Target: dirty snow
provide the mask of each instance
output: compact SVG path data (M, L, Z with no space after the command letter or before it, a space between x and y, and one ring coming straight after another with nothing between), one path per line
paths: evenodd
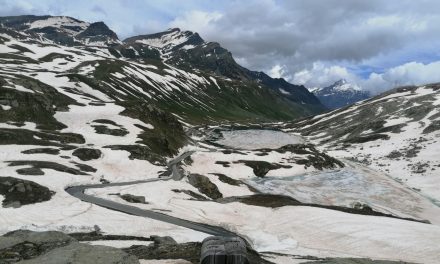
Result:
M254 149L271 148L275 149L290 144L301 144L305 141L299 136L285 133L280 131L264 130L238 130L234 131L222 131L223 138L215 142L229 147L240 149L246 149L250 150Z

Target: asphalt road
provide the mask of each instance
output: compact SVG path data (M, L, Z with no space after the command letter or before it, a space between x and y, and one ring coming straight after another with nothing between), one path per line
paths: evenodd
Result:
M220 227L190 221L171 216L165 214L150 210L141 209L134 206L119 203L90 195L84 193L86 189L113 187L114 186L125 186L158 181L179 180L183 178L178 168L178 164L187 157L188 157L194 152L187 152L169 162L167 166L172 172L171 176L151 179L126 182L103 184L83 185L70 187L66 188L66 192L75 197L85 202L91 203L108 209L142 217L144 217L172 224L191 229L197 231L216 236L236 236L236 234Z

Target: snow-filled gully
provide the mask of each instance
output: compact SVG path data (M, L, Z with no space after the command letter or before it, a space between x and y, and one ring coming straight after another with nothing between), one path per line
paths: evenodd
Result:
M75 197L85 202L91 203L108 209L142 217L150 218L156 220L176 225L215 236L237 236L236 234L220 227L194 222L175 217L149 210L140 209L134 206L127 205L85 194L85 189L102 188L118 186L124 186L158 181L179 180L182 178L178 169L177 168L177 164L187 157L194 153L190 151L185 153L169 162L167 166L172 170L172 174L167 177L163 177L145 180L104 184L82 185L69 187L65 189L66 192Z

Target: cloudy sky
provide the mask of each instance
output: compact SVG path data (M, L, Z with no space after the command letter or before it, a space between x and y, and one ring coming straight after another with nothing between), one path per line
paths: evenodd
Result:
M283 77L294 83L303 84L309 88L328 85L339 79L344 78L359 85L365 89L376 93L400 85L440 82L440 0L292 0L248 0L244 1L222 0L187 0L183 1L159 0L0 0L0 16L28 14L67 15L87 21L103 21L118 34L121 39L132 35L158 32L173 26L198 32L205 40L218 42L231 51L239 63L253 70L262 70L275 77Z

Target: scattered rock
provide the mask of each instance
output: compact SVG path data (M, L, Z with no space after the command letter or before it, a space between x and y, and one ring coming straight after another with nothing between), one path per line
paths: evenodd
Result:
M93 167L88 165L75 162L71 162L82 171L87 172L95 172L98 170L94 168Z
M218 199L223 197L222 193L219 191L217 186L210 181L208 177L198 174L191 174L189 175L188 176L188 180L190 184L198 189L199 191L212 199Z
M163 171L159 171L158 173L159 177L168 177L168 176L172 175L173 172L171 171L173 170L168 168L167 170Z
M69 236L79 241L89 241L108 240L127 240L148 241L152 241L152 239L150 238L135 236L115 235L105 235L96 230L91 232L85 233L80 232L76 233L70 233Z
M429 168L429 164L428 163L424 163L418 162L417 163L412 165L411 167L411 171L414 173L418 173L419 174L424 173L428 170L426 169Z
M155 243L152 245L144 246L146 245L138 245L123 249L127 254L134 255L140 259L157 260L164 259L183 259L188 261L192 263L199 263L200 257L201 243L197 242L191 242L187 243L176 244L170 243Z
M29 165L34 167L32 168L43 169L50 169L75 175L88 175L80 170L68 167L64 165L53 162L45 161L25 160L21 160L23 161L7 161L9 164L9 166L24 166Z
M440 120L433 120L435 121L431 121L433 122L425 128L422 133L425 134L432 133L430 132L435 132L440 130Z
M150 236L150 240L151 238L153 242L154 241L155 244L177 244L177 243L172 237L168 236L160 237L162 236Z
M100 181L100 183L104 184L108 184L111 182L107 180L102 176L99 181Z
M79 148L75 150L74 150L72 154L73 155L77 157L81 160L83 161L87 161L96 159L100 158L102 154L100 150L99 149L85 148Z
M225 154L234 154L247 155L246 153L236 150L232 149L228 149L220 151Z
M393 151L389 153L386 157L390 159L397 159L403 156L404 155L400 152L396 150L393 150Z
M417 143L412 143L409 148L404 151L405 153L405 157L408 158L412 158L416 157L422 148L422 147L416 144Z
M239 160L238 163L243 163L247 166L252 168L254 173L257 177L264 177L270 170L274 170L282 168L291 168L291 166L288 166L275 163L271 163L264 161L244 160Z
M191 165L193 162L192 158L190 157L192 156L187 156L183 161L183 163L187 165Z
M229 163L230 165L230 163L226 161L216 161L215 164L219 164L223 166L224 167L230 167Z
M165 166L166 165L166 161L165 157L152 152L152 151L149 147L141 145L108 145L110 146L105 146L105 148L109 148L113 150L124 150L130 152L130 156L128 157L131 159L146 160L152 163L157 165L161 165Z
M97 134L105 134L115 136L119 136L121 137L126 135L129 133L125 128L115 129L110 128L104 125L92 125L92 126Z
M227 176L223 174L217 173L211 173L209 174L214 175L218 177L220 181L221 181L228 184L232 185L237 186L241 185L243 183L239 180L236 180Z
M36 149L31 149L23 151L20 153L27 154L44 154L57 155L61 152L60 151L59 149L51 148L34 148Z
M389 135L385 134L372 134L368 135L362 136L361 135L347 139L345 142L352 143L363 143L371 141L373 141L381 139L387 140L391 137Z
M134 256L132 256L119 249L105 246L94 246L77 242L73 242L65 246L56 248L44 254L32 259L23 261L20 263L27 264L40 264L42 263L49 264L70 263L75 264L139 264L139 260Z
M176 189L172 189L173 192L178 193L184 193L192 197L193 200L204 201L208 200L207 198L202 195L201 195L190 190L184 190Z
M71 148L70 143L77 144L84 144L85 140L82 135L70 133L48 132L44 132L34 131L23 129L14 129L0 128L0 145L8 145L12 144L19 145L31 145L48 146L67 147Z
M16 172L21 175L26 175L39 176L44 175L44 172L39 168L32 167L30 168L25 168L17 169Z
M144 196L139 196L128 194L122 194L124 195L120 195L120 199L121 198L126 201L132 203L136 203L147 204L147 203Z
M116 248L101 246L95 246L80 243L72 237L64 233L52 231L40 232L36 232L25 230L18 230L6 234L0 238L0 263L13 263L18 262L28 264L38 264L42 263L53 264L65 263L78 264L138 264L139 262L137 258L128 254L121 250Z
M98 120L94 120L91 122L103 124L107 124L119 127L123 127L119 125L115 122L111 120L105 119L96 119Z
M18 230L16 231L10 232L0 237L0 263L13 263L21 260L32 259L57 247L64 246L75 240L60 232L46 231L48 232L35 232L24 230Z
M24 205L36 203L50 200L55 193L56 192L51 191L46 187L40 185L34 182L15 178L11 177L0 177L0 194L4 196L4 199L2 203L3 207L11 207L16 208Z
M243 196L229 197L215 200L216 202L223 203L239 202L250 205L275 208L280 207L291 205L302 205L302 203L292 197L280 195L264 194L254 194L256 195Z
M277 149L258 149L263 153L267 153L273 151L284 154L288 152L300 155L308 155L304 157L297 159L293 158L289 160L289 162L303 165L307 167L313 166L315 168L321 170L325 169L340 168L344 167L344 164L340 161L316 149L313 144L290 144L284 146ZM288 168L288 166L284 165L284 168Z

